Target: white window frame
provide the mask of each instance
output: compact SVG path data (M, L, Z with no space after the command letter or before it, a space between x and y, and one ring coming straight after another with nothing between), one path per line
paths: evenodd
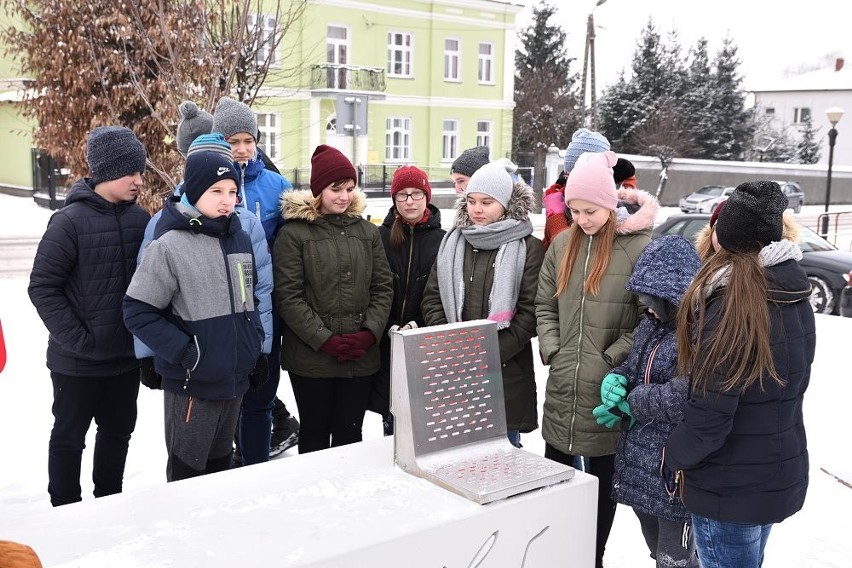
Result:
M480 42L478 48L478 82L481 84L487 84L491 85L495 84L494 69L495 53L495 44L492 42ZM483 55L482 51L484 46L488 46L488 53Z
M411 125L412 121L410 117L386 117L386 145L385 162L411 162L411 142L412 138Z
M490 150L493 137L492 122L491 120L478 120L476 123L477 130L476 131L476 146L487 146Z
M326 27L326 63L334 65L348 65L351 51L349 26L329 23ZM329 88L340 89L345 89L347 85L348 70L344 69L339 69L335 71L330 70L328 77ZM331 28L343 30L344 34L344 39L330 37L329 32ZM329 48L333 48L334 55L333 60L329 60ZM341 57L340 48L344 48L343 61L340 61Z
M460 121L457 119L443 119L442 124L442 161L446 162L455 160L458 156L459 152L460 126Z
M262 145L265 152L269 158L275 161L279 158L280 152L280 143L281 137L279 116L275 113L268 113L259 112L255 113L260 137L258 143Z
M263 62L266 58L267 42L274 41L277 30L274 28L275 20L274 15L259 13L249 13L247 16L247 25L249 29L253 28L258 18L263 18L263 25L261 32L260 44L254 61L259 64ZM273 51L270 63L271 66L278 66L278 56L277 51Z
M811 107L794 107L793 112L793 124L803 124L810 118L812 118Z
M414 37L412 32L388 31L387 72L388 77L403 78L413 78L414 42ZM397 63L400 67L400 72L396 74L395 70ZM396 42L401 39L401 43Z
M444 81L449 82L461 82L461 39L453 37L447 37L444 41ZM455 49L452 49L448 44L455 41Z

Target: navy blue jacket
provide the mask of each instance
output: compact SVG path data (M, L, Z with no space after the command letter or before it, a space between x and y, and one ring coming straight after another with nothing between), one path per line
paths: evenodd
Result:
M214 400L232 399L243 395L248 388L248 376L254 367L261 350L264 334L254 291L256 279L251 238L241 227L239 217L232 214L229 219L196 217L182 203L166 202L155 232L155 239L149 244L125 297L124 311L127 328L153 351L155 369L163 378L163 390ZM187 362L184 357L191 342L195 344L199 355L195 361Z
M136 257L150 215L133 202L111 203L96 193L89 179L76 181L66 198L66 205L52 216L37 249L28 291L31 300L48 330L47 366L51 371L73 376L114 376L139 368L134 356L132 336L124 325L122 314L122 299L136 268Z
M796 512L803 506L808 485L809 460L802 411L803 396L808 386L815 349L815 328L814 317L809 301L810 285L804 272L794 259L766 268L770 314L770 339L776 371L785 383L782 387L770 378L763 381L763 389L756 383L742 393L711 388L725 380L725 369L716 370L707 393L691 391L684 413L684 421L674 429L666 446L666 464L673 470L682 470L682 497L687 510L694 514L723 522L750 524L778 523ZM724 287L713 293L708 300L704 336L712 335L720 317Z

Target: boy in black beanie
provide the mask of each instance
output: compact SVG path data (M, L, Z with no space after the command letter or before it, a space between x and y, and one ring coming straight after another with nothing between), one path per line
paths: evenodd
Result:
M251 239L241 226L239 216L233 214L237 199L238 173L229 159L209 150L188 155L184 176L184 191L179 202L167 201L155 231L155 238L147 248L124 298L124 315L127 328L153 351L155 372L161 376L165 407L164 417L168 457L167 480L172 481L224 470L230 468L233 436L243 396L250 388L257 389L268 379L267 356L261 352L264 336L254 285L258 278Z
M47 364L54 387L53 413L55 420L50 439L48 466L50 500L54 506L81 501L80 473L86 434L94 418L97 426L93 465L94 497L100 497L121 492L129 441L136 422L139 367L133 351L132 337L123 323L121 300L136 267L135 261L149 217L135 202L142 188L142 177L146 164L146 150L131 130L116 125L92 129L87 138L87 160L92 176L75 182L66 198L64 207L52 216L36 253L28 291L31 300L49 332Z

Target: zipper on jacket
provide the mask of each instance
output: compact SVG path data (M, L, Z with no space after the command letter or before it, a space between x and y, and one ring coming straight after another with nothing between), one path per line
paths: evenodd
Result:
M574 397L572 405L572 415L570 427L569 446L569 453L573 452L574 431L577 409L579 371L581 362L583 333L584 312L586 296L585 288L585 284L591 252L592 241L594 237L590 236L584 263L583 274L581 285L581 291L579 330L577 342L577 361L575 369L573 389L574 391Z
M130 278L128 278L126 248L126 244L123 237L123 230L117 206L113 205L113 212L116 219L118 229L120 246L121 246L121 263L124 280L123 280L125 288L129 286Z
M242 163L239 165L240 173L240 190L242 202L243 202L245 207L248 208L248 205L245 192L245 172L247 165L246 163Z
M404 289L398 322L401 326L409 322L403 321L405 313L405 309L407 301L408 292L410 288L410 279L414 245L414 226L409 225L410 233L410 239L409 254L406 273L405 287Z
M219 242L225 264L225 269L228 286L230 307L232 316L236 314L236 309L233 296L234 286L230 272L230 266L228 260L228 256L224 246L223 237L219 237ZM232 372L235 373L237 361L237 341L234 341L233 358ZM237 325L234 317L230 318L234 334L234 338L236 339L238 335ZM236 381L233 381L233 387L232 396L236 398Z

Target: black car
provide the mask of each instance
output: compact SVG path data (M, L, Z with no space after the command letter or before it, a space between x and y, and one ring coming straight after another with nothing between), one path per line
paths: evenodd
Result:
M800 264L807 274L813 288L810 302L815 313L837 314L842 291L848 285L845 276L852 270L852 252L839 250L812 230L799 223L800 238L799 245L803 252L803 257ZM697 233L709 223L710 214L696 213L692 214L674 214L653 229L653 238L671 234L680 235L693 242Z

